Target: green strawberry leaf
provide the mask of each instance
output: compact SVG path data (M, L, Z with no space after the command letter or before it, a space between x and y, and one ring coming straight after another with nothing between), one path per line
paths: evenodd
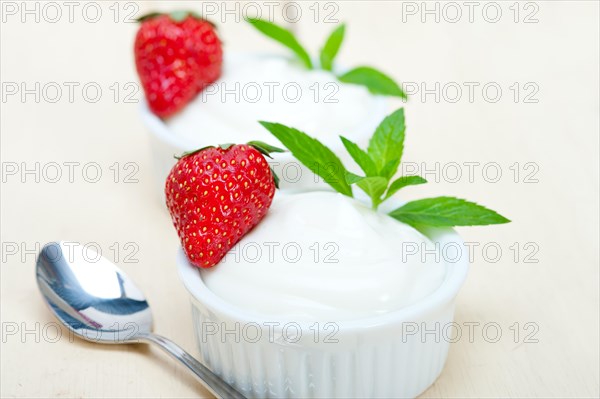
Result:
M137 18L136 17L136 22L144 22L144 21L152 19L165 14L158 12L151 12L146 14L145 14Z
M182 10L179 10L169 13L169 16L173 21L177 22L181 22L187 18L192 13L189 11Z
M402 176L391 183L384 199L385 200L392 196L399 190L404 187L411 185L417 185L427 183L425 179L419 176Z
M362 66L353 69L338 77L341 82L361 85L367 87L371 93L376 94L399 97L403 99L407 99L407 96L398 84L391 78L382 72L370 67Z
M278 176L275 172L272 167L269 167L273 177L274 184L277 189L279 189L279 184L280 180Z
M259 123L278 139L292 154L296 158L305 166L317 175L323 178L325 182L337 191L352 198L352 190L345 177L346 169L338 157L327 147L317 140L298 130L281 124L261 121Z
M377 168L371 157L356 144L342 136L339 136L344 146L353 159L359 166L368 177L372 176L376 176L378 173Z
M404 109L400 108L385 118L376 129L376 130L369 142L368 149L368 153L376 165L379 171L379 175L390 178L395 174L400 163L403 151L403 146L405 134L405 124Z
M282 27L268 21L254 18L248 18L247 21L259 31L269 37L279 42L293 51L308 69L312 69L313 67L311 59L309 55L302 45L298 41L292 32Z
M437 197L413 201L406 204L401 207L396 209L389 213L390 216L396 219L412 226L425 225L437 227L484 225L507 223L511 221L494 211L475 203L453 197Z
M251 146L260 152L264 155L270 158L272 158L270 154L271 153L275 152L280 153L286 152L285 150L268 144L264 142L260 141L251 141L247 143L247 144Z
M282 153L287 151L285 150L271 145L262 141L255 140L247 143L248 145L253 146L260 147L264 149L269 152L275 152Z
M330 35L321 51L320 56L320 60L321 68L328 71L331 71L333 66L333 61L337 54L340 48L344 38L345 30L345 25L343 24L336 29Z
M209 148L213 148L216 146L206 146L197 149L185 152L184 152L180 155L174 155L174 158L178 160L183 158L197 153Z
M183 21L189 16L199 20L202 20L211 24L216 30L217 26L215 24L207 20L200 15L193 11L181 10L176 10L167 14L159 12L151 12L136 18L136 22L142 22L164 15L168 15L171 20L178 23Z

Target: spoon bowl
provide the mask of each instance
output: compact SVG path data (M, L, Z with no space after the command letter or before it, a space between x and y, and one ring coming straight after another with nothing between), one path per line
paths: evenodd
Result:
M57 318L78 336L89 341L107 343L119 343L135 340L138 333L151 333L153 320L151 311L143 294L118 267L91 249L69 243L49 243L41 251L37 264L37 280L39 288Z
M218 397L244 398L244 396L177 345L166 338L152 333L152 314L148 303L142 293L122 270L105 258L91 249L75 243L62 241L50 243L44 246L38 257L36 265L36 277L39 289L50 309L61 322L76 335L88 341L114 344L143 342L156 344L191 371L209 391Z

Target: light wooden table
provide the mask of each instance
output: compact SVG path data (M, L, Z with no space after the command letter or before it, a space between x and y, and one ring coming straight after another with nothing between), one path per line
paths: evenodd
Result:
M460 1L462 20L451 24L456 12L439 2L440 23L427 13L423 24L421 2L338 2L337 18L348 23L347 40L339 59L346 65L370 64L381 67L399 80L431 88L440 81L440 102L419 90L407 105L408 133L405 161L433 168L439 162L440 181L406 191L409 198L443 194L458 195L483 203L513 219L513 223L499 227L459 229L467 241L479 243L467 282L458 299L456 321L462 326L463 338L452 345L445 371L423 397L599 397L599 350L599 198L599 76L598 1L519 3L519 22L515 22L514 2L498 2L503 17L495 24L484 19L495 19L492 7L479 2L470 24L467 9ZM43 243L58 239L97 243L105 254L126 270L145 291L155 313L155 330L195 352L188 301L173 264L177 241L166 211L156 198L146 133L137 115L138 104L125 102L129 82L136 82L131 51L136 25L121 22L134 5L118 4L120 22L114 23L114 2L78 3L70 24L67 6L59 2L62 20L51 24L57 13L39 2L40 22L32 14L21 15L21 2L2 2L1 47L2 103L0 116L2 169L1 218L2 263L1 272L1 397L195 397L208 395L188 374L153 348L100 346L70 339L65 329L58 330L35 287L34 274L35 253ZM244 24L229 20L218 25L228 49L280 51L278 47L257 35ZM313 22L308 1L297 31L314 52L333 25ZM137 183L124 183L127 163L135 165ZM98 183L84 180L82 170L92 173L97 167L103 174ZM35 82L40 82L39 103L32 92L21 98L21 84L35 92ZM142 2L139 11L179 6ZM451 183L453 163L461 164L462 178ZM470 183L465 162L480 162ZM476 82L473 101L469 102L466 82ZM451 103L456 85L463 88L461 100ZM77 82L72 103L65 82ZM77 162L71 183L65 162ZM62 98L53 104L55 84L62 87ZM495 86L503 90L498 102L491 102ZM34 172L22 175L23 168L33 169L38 162L40 181ZM103 12L97 23L82 18L94 19L96 4ZM103 89L99 100L93 104L94 86ZM498 164L503 176L493 184L495 168ZM538 23L524 23L524 17L533 13ZM61 179L54 183L56 164L60 164ZM467 326L476 325L470 341ZM124 260L134 250L134 263ZM503 252L494 264L496 247ZM81 89L88 83L87 99ZM503 334L495 342L496 328ZM320 3L321 19L326 11ZM428 180L437 180L431 171Z

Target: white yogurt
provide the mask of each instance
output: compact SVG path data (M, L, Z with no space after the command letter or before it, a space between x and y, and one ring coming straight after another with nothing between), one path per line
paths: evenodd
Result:
M170 130L194 146L232 142L239 143L254 140L277 142L257 121L277 122L300 129L329 143L339 141L337 136L341 134L350 137L361 137L366 127L371 134L371 126L364 126L379 106L378 98L362 86L340 83L332 73L321 70L308 70L292 60L276 55L239 54L225 56L222 77L198 96L179 113L166 121Z
M380 212L375 212L358 201L333 192L310 192L298 194L283 194L279 191L269 212L263 221L240 241L220 263L211 269L203 269L200 274L208 288L224 300L249 311L276 316L285 316L298 321L341 321L377 315L397 310L412 304L429 295L441 285L446 272L445 262L434 259L435 245L418 231ZM418 254L402 256L406 252L413 252L418 247Z

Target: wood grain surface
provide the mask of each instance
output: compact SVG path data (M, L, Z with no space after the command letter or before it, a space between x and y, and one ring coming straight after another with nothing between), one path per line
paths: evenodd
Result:
M338 59L346 65L374 64L411 87L413 93L406 107L408 129L404 161L418 167L431 183L406 190L406 199L445 194L478 201L508 216L514 222L504 226L459 229L465 240L474 243L472 268L458 299L456 319L463 336L452 345L444 372L422 397L599 397L599 3L595 1L542 1L518 4L518 23L512 2L497 2L503 14L498 23L487 22L481 13L487 3L479 3L469 23L467 8L459 1L462 18L453 24L454 12L442 3L426 2L430 10L439 7L439 23L431 14L422 21L424 2L340 1L334 17L347 23L347 37ZM128 12L186 7L201 10L199 2L141 2L129 9L124 3L95 2L103 14L95 24L84 19L81 12L88 3L78 3L71 24L65 4L58 2L63 14L56 24L51 8L37 23L32 15L12 14L22 3L2 1L1 48L2 97L0 114L2 173L1 208L1 397L161 397L184 398L209 396L183 369L152 347L141 346L101 346L70 338L46 310L34 280L35 253L44 242L60 239L97 244L108 258L117 261L145 292L155 314L155 330L195 353L188 297L176 274L174 257L178 242L165 207L158 201L146 131L138 115L138 102L125 102L129 82L137 82L131 51L136 24L122 22ZM214 15L227 50L283 51L241 22ZM303 16L295 29L310 50L316 52L334 24L313 21L312 2L302 2ZM91 102L81 90L91 81L103 90L98 102ZM81 171L99 165L103 175L97 183L85 181ZM40 83L39 103L31 93L21 97L21 87L33 88ZM51 81L63 87L62 99L53 102L52 88ZM53 184L52 162L60 165L63 176ZM69 101L66 82L76 82L73 101ZM65 162L78 162L71 180ZM137 181L126 183L125 175L133 170ZM456 85L462 88L461 98L454 102ZM326 3L317 4L323 20ZM493 90L499 86L502 92L496 102ZM468 84L474 87L472 102L468 97ZM470 179L467 165L475 165ZM114 6L121 10L116 23ZM40 172L22 173L24 169L36 169ZM132 99L144 99L138 91ZM120 91L115 99L115 82Z

